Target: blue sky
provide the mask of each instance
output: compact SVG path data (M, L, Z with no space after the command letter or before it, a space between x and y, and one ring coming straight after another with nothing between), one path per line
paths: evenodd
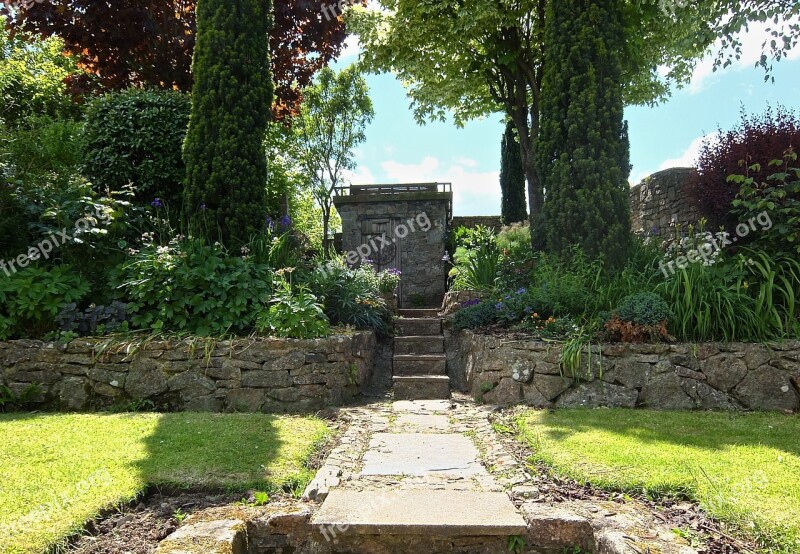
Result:
M422 127L415 122L403 86L391 75L369 75L368 80L376 115L367 132L367 141L357 149L358 170L350 177L354 184L417 182L453 182L455 215L494 215L500 212L499 170L500 162L500 141L503 131L503 119L499 115L473 122L461 129L450 123L429 123ZM632 182L636 183L653 172L670 167L693 165L702 138L720 128L728 129L737 123L742 105L748 113L762 112L767 106L781 104L800 111L800 51L796 51L775 66L775 83L764 83L764 71L752 66L760 55L764 34L756 28L745 36L742 60L727 69L713 73L711 60L703 60L699 65L689 86L674 93L670 100L656 107L629 107L626 111L631 141ZM359 51L354 43L342 56L339 65L354 61Z

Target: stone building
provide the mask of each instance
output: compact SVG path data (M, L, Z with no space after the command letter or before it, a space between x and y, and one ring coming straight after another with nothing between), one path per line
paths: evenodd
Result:
M399 294L400 307L439 307L445 294L448 267L445 259L447 234L452 216L452 187L448 182L398 185L355 185L338 189L333 201L342 219L342 249L349 264L357 265L369 258L379 270L394 268L402 272Z

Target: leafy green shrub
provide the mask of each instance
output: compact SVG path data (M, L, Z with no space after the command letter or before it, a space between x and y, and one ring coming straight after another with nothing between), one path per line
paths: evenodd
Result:
M453 316L452 321L453 328L457 330L472 329L486 327L497 323L498 311L495 301L485 301L478 304L459 309Z
M98 191L117 191L133 183L136 203L148 204L159 198L176 212L181 207L181 193L186 170L182 158L182 147L188 125L191 105L188 95L176 92L130 89L125 91L109 93L90 103L86 115L83 172Z
M454 266L450 273L452 290L467 290L486 291L491 290L495 287L500 259L500 252L497 247L496 238L493 231L482 226L471 229L462 228L456 231L456 240L457 246L454 256Z
M654 293L646 292L632 295L625 298L617 308L615 312L621 320L639 325L654 325L663 322L668 322L672 319L673 315L665 301L658 295Z
M191 239L183 241L174 240L168 246L147 245L120 269L119 282L133 327L141 329L198 335L248 334L254 328L256 315L270 300L273 269L246 256L231 256L220 244L209 245L200 239Z
M80 336L98 336L119 331L125 331L128 327L127 306L123 303L117 301L107 306L97 305L92 305L81 311L77 304L73 302L64 307L56 318L60 331L66 333L74 333Z
M751 165L747 174L730 176L728 180L739 184L740 188L737 197L733 200L731 213L737 217L739 225L751 229L761 228L758 232L753 233L749 243L754 246L770 252L800 255L800 164L797 164L797 154L789 151L783 160L774 160L769 163L769 167L774 167L776 172L768 176L764 182L758 182L755 176L761 172L760 164Z
M380 295L377 276L372 268L348 269L341 260L333 260L313 271L307 278L307 283L311 291L321 298L325 313L333 324L351 325L359 329L371 329L383 333L388 332L391 315Z
M497 246L501 253L501 260L498 270L498 286L505 290L516 290L530 285L532 278L532 272L536 256L531 247L530 230L528 224L518 223L503 228L497 236Z
M47 268L29 267L7 276L0 273L0 341L12 338L41 338L56 327L55 318L67 303L80 301L89 291L89 285L80 275L67 265Z
M736 255L723 254L715 264L693 263L681 268L657 286L655 291L665 299L674 315L672 330L680 341L728 341L759 342L789 337L794 338L800 336L800 305L797 291L800 291L800 262L793 256L769 254L755 249L744 248Z
M257 331L275 336L302 339L307 339L323 337L328 335L330 331L329 322L315 296L303 286L298 287L296 292L292 291L290 284L284 281L278 285L274 298L270 302L270 307L259 315L256 325Z
M381 294L386 295L394 293L401 281L401 271L391 268L380 272L377 276L378 278L378 289Z

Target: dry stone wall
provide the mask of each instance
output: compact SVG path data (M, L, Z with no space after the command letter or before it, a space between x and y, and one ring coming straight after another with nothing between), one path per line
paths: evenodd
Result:
M605 344L584 352L582 366L577 378L563 376L559 364L560 346L532 340L510 340L504 337L480 335L467 331L445 334L451 382L489 404L526 404L539 407L642 407L658 409L779 410L797 411L800 406L800 342L794 341L768 346L757 344L730 343L676 344Z
M693 168L673 168L658 172L646 178L638 185L631 187L630 194L632 225L633 230L646 236L669 238L700 219L700 212L690 197L687 189L690 183L697 178L697 171Z
M76 340L66 345L33 341L0 342L0 382L18 395L34 383L38 385L37 406L46 409L78 411L117 407L148 402L156 409L166 411L306 412L347 403L370 381L376 342L373 332L310 340L259 338L204 343L157 341L138 346L112 345L101 339Z

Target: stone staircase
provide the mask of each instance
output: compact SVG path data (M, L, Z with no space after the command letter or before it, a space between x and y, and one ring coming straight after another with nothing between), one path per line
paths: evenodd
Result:
M393 390L395 400L450 399L450 380L447 373L442 322L438 315L438 309L400 309L400 318L395 320L395 332L393 366Z

